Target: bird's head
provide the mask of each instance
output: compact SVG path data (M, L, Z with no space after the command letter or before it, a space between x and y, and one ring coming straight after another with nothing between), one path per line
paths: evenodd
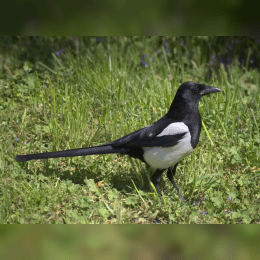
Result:
M177 91L173 101L167 114L169 116L177 120L182 120L188 116L189 116L191 112L196 110L198 107L199 100L205 95L212 93L219 92L221 92L221 90L215 87L202 84L194 82L186 82L181 85Z
M186 82L182 84L177 91L176 96L178 96L181 98L191 102L195 102L199 101L202 96L212 93L217 92L221 92L221 90L215 87L202 84L194 82Z

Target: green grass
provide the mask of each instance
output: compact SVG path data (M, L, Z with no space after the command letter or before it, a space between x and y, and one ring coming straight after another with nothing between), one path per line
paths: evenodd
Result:
M176 39L171 41L172 54L167 55L161 46L156 54L151 46L158 46L158 38L119 38L115 40L107 38L105 44L93 44L88 48L78 48L76 52L66 49L62 55L54 55L49 58L49 64L39 61L36 66L31 62L25 62L18 68L10 53L5 56L10 58L7 65L2 62L0 69L3 76L0 82L0 143L1 147L0 160L1 181L0 186L0 223L153 223L154 220L163 223L259 223L259 195L260 157L259 146L260 142L259 72L255 69L249 68L248 60L242 68L236 60L229 68L221 65L211 69L207 60L205 46L211 46L211 39L190 39L189 46L193 46L194 56L189 60L187 55L189 48L182 50ZM177 169L176 181L188 203L182 203L164 174L160 188L166 192L161 203L150 183L151 173L142 162L119 155L103 155L30 161L22 163L14 159L16 155L78 148L98 145L115 139L155 122L166 113L180 84L191 80L220 88L223 92L203 97L199 106L203 122L203 127L198 145L194 152L180 163ZM147 54L148 66L141 66L140 61L140 54Z

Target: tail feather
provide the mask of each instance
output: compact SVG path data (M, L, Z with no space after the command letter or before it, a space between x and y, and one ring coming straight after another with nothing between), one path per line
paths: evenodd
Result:
M100 154L121 153L125 153L129 152L129 148L125 148L115 147L111 145L103 145L105 146L100 146L84 148L75 149L62 151L51 152L35 154L24 155L20 155L16 156L16 160L21 161L27 161L37 159L46 159L50 158L69 157L80 156L91 155Z

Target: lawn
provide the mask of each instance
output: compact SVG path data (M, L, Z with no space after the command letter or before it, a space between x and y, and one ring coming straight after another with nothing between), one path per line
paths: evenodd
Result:
M259 223L260 137L259 53L260 47L257 39L248 37L45 37L0 37L0 175L0 223L175 223ZM182 202L164 174L160 189L164 191L162 203L155 193L150 181L151 171L140 161L115 154L41 160L22 162L15 161L15 155L72 149L99 145L119 138L156 121L166 113L179 86L186 81L195 81L219 88L223 92L203 97L199 104L203 125L199 143L194 152L179 163L175 179L188 202Z

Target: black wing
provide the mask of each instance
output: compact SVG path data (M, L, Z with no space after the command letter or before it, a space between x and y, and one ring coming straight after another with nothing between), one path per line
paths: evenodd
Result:
M184 136L187 132L183 132L172 135L160 136L158 136L166 127L172 123L174 123L172 119L163 117L159 120L153 124L144 128L138 130L132 133L114 141L112 143L113 146L125 146L146 147L150 147L157 146L168 147L176 145Z

